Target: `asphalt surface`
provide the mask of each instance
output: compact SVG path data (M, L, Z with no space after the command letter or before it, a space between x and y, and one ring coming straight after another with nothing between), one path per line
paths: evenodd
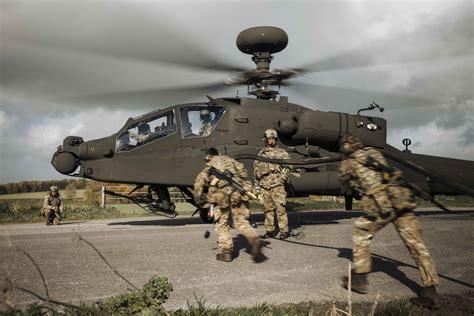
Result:
M28 257L16 248L26 251L41 269L52 299L76 304L82 302L87 303L127 291L131 286L117 276L88 244L78 240L78 235L92 243L115 269L138 288L155 275L167 276L175 288L165 306L170 309L186 307L187 299L192 304L197 296L208 304L221 305L252 305L260 303L286 303L308 301L346 300L347 294L340 286L340 277L347 272L351 256L351 234L353 222L362 213L339 211L290 213L290 225L304 230L304 239L289 238L287 242L274 239L265 241L264 253L268 259L260 264L254 264L246 250L246 240L234 230L234 261L230 263L216 262L216 236L211 225L203 224L196 218L165 219L156 217L70 222L60 226L45 226L41 224L0 225L0 272L10 278L15 285L45 297L45 290L39 274ZM441 282L438 292L453 294L472 293L474 280L473 224L474 210L457 211L454 215L429 210L418 212L424 231L424 238L437 266ZM373 301L379 292L381 300L410 296L419 291L419 275L413 261L392 225L382 230L373 241L372 247L374 272L370 276L371 293L367 295L353 294L353 299ZM32 295L16 292L15 297L17 304L26 304L36 300ZM262 215L257 213L258 233L263 234ZM211 230L210 238L204 239L205 230Z

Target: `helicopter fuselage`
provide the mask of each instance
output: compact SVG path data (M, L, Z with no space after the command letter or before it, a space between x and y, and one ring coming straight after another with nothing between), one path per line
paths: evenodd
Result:
M360 137L365 145L386 150L416 162L473 189L474 181L474 162L469 161L413 154L408 151L401 152L386 143L386 121L382 118L335 112L316 111L290 102L283 96L278 101L237 98L213 99L209 102L177 105L151 112L135 118L130 118L118 132L108 137L84 142L81 137L73 136L66 137L63 144L53 156L52 164L61 173L107 182L168 187L175 186L183 188L193 186L195 177L203 168L206 148L215 147L223 154L233 157L243 154L256 154L264 145L262 138L265 129L272 128L279 132L280 146L289 152L292 160L298 160L310 157L329 157L338 155L339 139L348 133ZM319 195L347 195L337 178L338 162L307 167L299 176L290 176L289 194L294 196ZM457 194L456 190L407 168L395 162L390 162L404 171L406 176L431 194ZM208 122L202 121L198 115L203 109L210 112ZM252 160L242 161L252 176ZM202 134L205 123L213 125Z

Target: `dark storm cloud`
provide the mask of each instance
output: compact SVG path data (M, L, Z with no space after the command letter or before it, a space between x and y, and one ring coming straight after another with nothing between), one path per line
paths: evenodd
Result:
M117 130L127 118L156 108L189 101L205 101L206 93L214 97L246 95L246 87L220 88L225 78L234 74L233 68L254 68L249 55L240 54L235 46L235 36L245 28L258 25L273 25L286 29L290 40L287 49L275 56L272 66L277 68L310 66L317 71L295 80L304 84L282 88L282 94L289 96L290 101L322 110L354 112L374 100L388 109L383 113L371 113L388 119L390 141L398 145L403 137L412 137L417 152L474 159L473 140L473 72L472 1L295 1L201 1L197 2L106 1L5 1L1 2L0 87L2 91L0 103L0 147L9 149L7 154L2 150L0 182L30 179L61 177L50 166L51 154L67 134L76 133L89 139L109 135ZM199 15L194 5L199 5Z

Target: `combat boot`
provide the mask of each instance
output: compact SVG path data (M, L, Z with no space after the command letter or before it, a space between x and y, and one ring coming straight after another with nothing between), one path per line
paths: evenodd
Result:
M232 256L230 251L225 251L223 250L222 252L216 255L216 260L221 261L227 262L231 262L232 260Z
M351 273L351 290L360 294L367 294L368 292L368 288L367 273L355 273L353 270ZM342 285L346 290L348 287L348 278L349 277L345 276L342 279L343 283Z
M438 296L437 297L436 287L434 286L429 286L427 287L422 287L422 289L418 297L413 298L410 300L413 304L430 309L439 309Z
M289 237L289 233L287 232L283 232L281 233L280 234L279 239L282 240L284 240L288 238Z
M274 238L276 234L275 235L275 231L266 231L266 233L261 237L264 239L270 238Z

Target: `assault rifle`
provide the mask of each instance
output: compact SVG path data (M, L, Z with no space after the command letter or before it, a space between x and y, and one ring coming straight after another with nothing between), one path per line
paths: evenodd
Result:
M436 200L433 196L424 191L417 185L409 181L404 177L399 169L392 167L387 166L379 162L369 155L367 158L366 166L383 174L383 180L387 180L409 189L416 195L427 201L429 201L444 211L449 212L453 212L447 208Z
M211 166L209 170L209 174L214 176L219 179L227 182L228 185L243 195L247 195L249 197L253 199L257 199L257 196L251 192L250 192L246 190L238 183L233 180L232 175L227 169L225 172L221 172L221 171L212 166Z

